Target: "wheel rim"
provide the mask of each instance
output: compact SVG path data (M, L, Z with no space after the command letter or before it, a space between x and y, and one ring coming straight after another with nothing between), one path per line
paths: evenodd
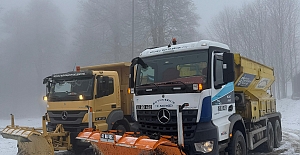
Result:
M242 142L238 142L236 148L236 155L243 155L243 149L241 143Z

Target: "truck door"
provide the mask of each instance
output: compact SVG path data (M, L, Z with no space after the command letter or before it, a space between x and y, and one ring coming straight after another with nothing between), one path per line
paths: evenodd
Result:
M119 79L115 79L115 76L99 75L101 76L97 76L97 80L96 91L94 109L94 121L99 125L98 127L103 130L107 130L107 129L109 125L105 124L108 116L111 112L113 110L117 108L117 102L119 98L118 95L119 88L115 86L117 80Z
M229 136L229 129L230 121L228 120L229 116L233 114L235 112L234 107L235 103L234 102L234 86L233 82L225 83L223 77L223 70L226 66L223 62L223 54L221 53L214 53L213 51L212 64L212 74L211 78L212 83L211 87L212 93L212 118L213 122L217 127L218 125L219 135L219 141L222 140L227 139Z

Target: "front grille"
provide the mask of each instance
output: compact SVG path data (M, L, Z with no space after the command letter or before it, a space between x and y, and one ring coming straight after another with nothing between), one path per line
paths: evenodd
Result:
M82 120L84 116L87 112L86 110L82 111L76 110L77 111L73 110L75 111L66 111L67 113L67 117L64 121L62 118L62 115L63 111L48 111L49 119L50 117L50 122L53 124L73 124L71 125L80 124L82 123Z
M79 124L63 124L63 127L65 131L67 131L77 133L81 132L84 128L88 128L88 123L83 123ZM49 131L54 131L56 127L57 124L48 123L47 126Z
M137 112L137 116L139 123L139 127L141 132L146 135L151 136L155 134L168 135L172 136L176 136L178 135L177 130L177 111L175 110L169 110L170 114L170 120L168 123L164 124L160 123L157 116L159 111L160 110L138 110ZM191 138L194 136L194 132L196 129L197 124L196 122L198 110L183 110L182 114L183 120L183 124L184 138Z
M77 115L81 113L82 112L86 112L84 113L88 112L86 110L84 111L75 110L71 111L66 111L68 114L73 115ZM56 114L57 115L61 115L63 111L48 111L48 113Z

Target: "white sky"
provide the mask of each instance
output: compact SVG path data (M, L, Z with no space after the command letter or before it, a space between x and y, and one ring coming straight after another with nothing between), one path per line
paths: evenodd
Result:
M211 21L211 19L219 13L225 6L237 8L237 7L241 7L243 4L255 0L194 0L195 4L197 8L197 13L201 16L199 32L205 33L205 30L208 25ZM75 18L77 15L79 11L78 6L78 1L80 0L52 0L61 10L63 14L66 24L67 27L70 27L75 22ZM0 8L2 7L4 12L10 9L15 7L24 9L23 8L27 5L30 0L0 0Z
M197 12L200 16L201 17L200 22L200 26L199 31L203 33L205 33L206 28L213 18L214 17L221 11L226 7L241 8L243 5L255 0L194 0L194 4L195 3L197 8Z

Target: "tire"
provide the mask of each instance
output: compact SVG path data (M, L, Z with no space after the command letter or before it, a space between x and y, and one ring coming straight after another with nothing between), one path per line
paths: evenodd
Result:
M271 123L272 122L268 122L267 127L267 136L268 140L263 144L263 149L264 147L265 152L272 152L274 148L274 132L273 127Z
M121 124L117 126L116 129L116 131L117 129L122 136L126 131L126 129L124 125Z
M95 150L92 148L88 148L84 150L81 154L82 155L97 155L97 153L93 151Z
M238 130L234 132L234 136L232 137L228 146L228 154L231 155L246 155L247 153L247 149L245 139L242 133Z
M122 135L126 132L130 130L128 129L126 123L123 121L119 121L113 126L113 130L119 130L119 132L120 130L119 135Z
M278 120L276 120L274 124L274 148L276 148L280 147L280 143L282 140L282 131L281 126Z
M75 155L79 155L83 154L84 150L88 147L81 146L73 145L73 150L72 151Z

